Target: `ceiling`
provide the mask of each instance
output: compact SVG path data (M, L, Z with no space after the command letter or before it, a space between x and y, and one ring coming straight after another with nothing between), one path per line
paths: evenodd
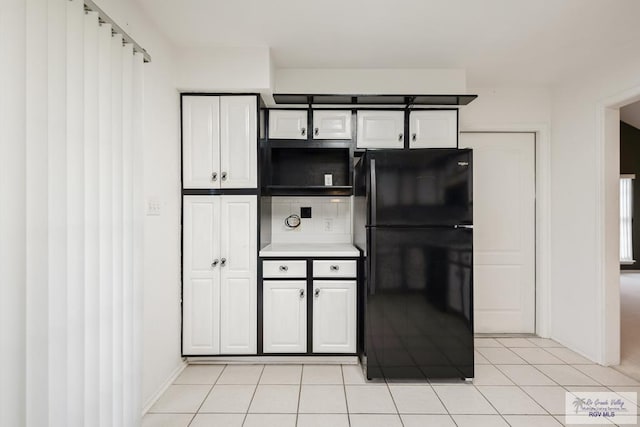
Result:
M177 47L250 46L269 46L277 68L466 68L470 87L482 85L546 85L600 61L610 60L627 52L637 55L640 42L640 0L315 0L137 0L156 24Z

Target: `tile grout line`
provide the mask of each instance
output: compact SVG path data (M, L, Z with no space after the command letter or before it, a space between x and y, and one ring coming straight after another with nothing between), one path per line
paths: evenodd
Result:
M524 386L514 382L518 388L519 388L530 398L548 414L556 419L555 415L550 413L550 411L546 408L522 387ZM544 376L548 378L556 385L553 386L558 386L564 388L555 380L547 375L539 369L534 365L527 362L526 366L530 366L534 369L539 372ZM496 369L501 370L497 366ZM508 422L505 418L505 422L509 423ZM543 347L538 346L539 349ZM536 386L529 386L532 387L538 387Z
M202 407L206 401L213 390L219 379L222 375L228 365L225 364L223 368L220 372L216 378L209 391L203 400L194 414L191 420L187 426L188 427L192 424L196 417L199 413Z
M452 415L449 410L440 397L434 387L434 386L430 383L428 384L431 389L436 397L443 407L445 409L446 413L455 425L458 426L457 422L454 420ZM475 371L475 366L474 369Z
M401 425L404 427L404 423L401 416L400 417L400 413L392 393L388 381L387 383L385 378L385 384L388 392L391 398L393 403L396 410L396 414L400 420Z
M254 398L257 391L257 388L259 384L263 374L264 373L265 365L262 365L262 368L254 389L252 396L246 411L245 414L242 425L244 426L245 423Z
M343 391L345 400L345 404L347 415L348 426L351 427L351 415L349 409L346 390L346 386L344 376L344 368L342 364L341 363L340 367L342 378ZM358 363L357 367L360 367L360 364Z
M296 411L296 422L295 424L297 427L299 419L299 414L301 398L302 377L304 368L304 364L301 365L298 387L299 389L298 395L298 399Z
M497 410L497 409L494 405L478 388L474 383L473 386L476 390L489 404L496 412L504 422L508 425L510 425L510 423L506 420L501 412ZM477 414L480 415L485 415L483 414Z

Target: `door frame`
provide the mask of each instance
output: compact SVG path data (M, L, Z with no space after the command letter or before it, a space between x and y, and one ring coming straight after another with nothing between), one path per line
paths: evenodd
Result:
M472 124L464 126L459 133L533 133L535 142L535 271L535 332L539 337L550 338L550 326L551 321L550 306L550 268L551 258L550 199L551 195L550 188L551 167L550 156L550 126L546 123L532 123L530 124L500 124L478 125Z
M620 93L600 100L596 106L596 189L596 253L597 261L595 266L597 275L596 297L601 309L596 311L598 332L597 336L598 362L604 365L617 365L620 361L620 311L619 212L620 112L620 108L640 100L640 86L636 86Z

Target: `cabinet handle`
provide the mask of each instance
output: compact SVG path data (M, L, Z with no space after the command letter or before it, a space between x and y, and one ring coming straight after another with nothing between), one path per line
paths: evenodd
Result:
M301 135L304 136L306 135L306 128L302 128L301 131Z
M304 298L305 293L304 289L300 289L299 292L300 298Z
M320 291L320 289L316 288L314 292L314 296L317 297L319 297Z
M399 142L403 140L403 135L401 132L398 137L398 140Z
M339 270L339 266L337 265L331 265L330 268L331 271L337 271Z
M221 177L222 181L226 181L227 177L227 172L222 172Z
M314 135L317 136L319 135L319 128L316 127L314 130Z
M415 133L413 133L412 136L412 141L413 141L415 142L417 138L417 134Z
M211 267L214 268L218 265L219 261L220 260L216 259L212 262Z
M218 176L217 172L213 172L211 175L211 180L215 182L217 180L217 176Z
M279 268L279 270L284 272L288 271L288 266L284 265L281 265Z
M221 266L223 267L225 266L227 261L226 258L222 258L220 264L221 262Z

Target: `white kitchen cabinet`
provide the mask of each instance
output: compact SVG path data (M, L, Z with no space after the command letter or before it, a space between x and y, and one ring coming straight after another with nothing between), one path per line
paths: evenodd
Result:
M307 282L303 280L288 281L267 280L263 281L263 352L268 353L305 353L307 348L306 342L307 336L306 332L307 326L307 297L306 292Z
M223 96L220 100L220 154L221 188L257 188L257 130L256 119L257 111L256 98L252 96Z
M313 353L356 353L356 280L313 280Z
M183 353L188 355L205 354L256 354L257 294L256 284L257 280L257 195L219 196L184 196L183 243ZM205 302L199 300L207 298Z
M182 102L183 162L183 188L223 189L228 188L257 188L257 100L255 96L183 96Z
M269 139L299 139L306 140L307 136L308 114L307 110L269 110L269 128L268 135Z
M313 110L313 139L352 139L352 114L350 110Z
M182 101L182 129L183 184L184 188L220 188L220 96L183 96Z
M221 354L249 354L256 353L257 317L257 196L222 196L221 211L221 249L222 257L226 259L226 263L221 269L221 314L220 318L221 328L220 338L221 344Z
M457 110L424 110L410 112L410 135L409 146L412 149L425 148L457 148L458 123L457 122Z
M203 354L219 354L219 326L218 317L220 301L220 268L219 264L220 254L219 232L220 222L220 198L208 196L187 196L184 202L183 257L183 353L192 355Z
M367 111L357 111L357 148L375 148L400 149L404 148L404 111L365 110Z

